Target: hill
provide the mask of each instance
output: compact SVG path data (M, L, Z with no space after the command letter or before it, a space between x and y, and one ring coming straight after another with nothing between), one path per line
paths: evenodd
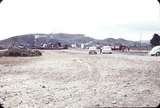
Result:
M60 42L60 43L69 45L74 44L81 45L79 44L84 43L89 46L98 44L105 45L117 45L121 44L129 46L132 46L139 45L139 42L131 41L120 38L118 39L111 38L107 38L103 40L100 40L85 36L84 34L71 34L61 33L58 33L54 34L28 34L24 35L16 36L6 39L0 41L0 46L6 48L13 45L20 46L25 46L31 48L35 46L39 47L41 45L45 43L51 43ZM143 45L148 45L148 43L143 43Z
M6 48L7 48L14 45L17 46L22 46L22 45L30 48L31 47L35 46L34 45L35 36L32 34L26 34L28 35L24 35L16 36L6 39L0 41L0 46Z

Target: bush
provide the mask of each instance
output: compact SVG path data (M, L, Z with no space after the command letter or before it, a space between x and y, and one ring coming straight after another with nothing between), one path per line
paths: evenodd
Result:
M0 50L3 50L6 49L1 46L0 47Z
M30 56L40 56L43 54L38 50L33 49L35 50L31 49L25 48L9 48L8 50L4 52L4 56L12 56L16 57L19 56L23 57Z

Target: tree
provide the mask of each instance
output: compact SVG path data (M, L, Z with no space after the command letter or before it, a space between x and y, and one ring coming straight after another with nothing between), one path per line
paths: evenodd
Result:
M159 45L160 45L160 36L158 34L154 34L152 40L151 38L150 42L152 46L153 47Z

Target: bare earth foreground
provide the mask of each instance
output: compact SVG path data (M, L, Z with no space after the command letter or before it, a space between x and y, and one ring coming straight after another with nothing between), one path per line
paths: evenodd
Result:
M39 57L25 57L27 58L19 57L0 57L0 103L6 108L89 108L112 107L144 107L157 106L160 102L160 57L139 56L133 55L114 54L110 55L88 55L87 51L69 50L63 50L59 51L43 51L43 56Z

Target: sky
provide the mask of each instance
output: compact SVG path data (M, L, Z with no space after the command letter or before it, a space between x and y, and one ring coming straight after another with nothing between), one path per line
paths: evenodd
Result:
M98 39L113 38L121 38L138 41L141 37L142 40L150 40L155 32L160 34L160 4L155 0L4 0L0 5L0 39L4 39L10 37L18 35L34 33L63 33L80 34L84 34L91 37Z

